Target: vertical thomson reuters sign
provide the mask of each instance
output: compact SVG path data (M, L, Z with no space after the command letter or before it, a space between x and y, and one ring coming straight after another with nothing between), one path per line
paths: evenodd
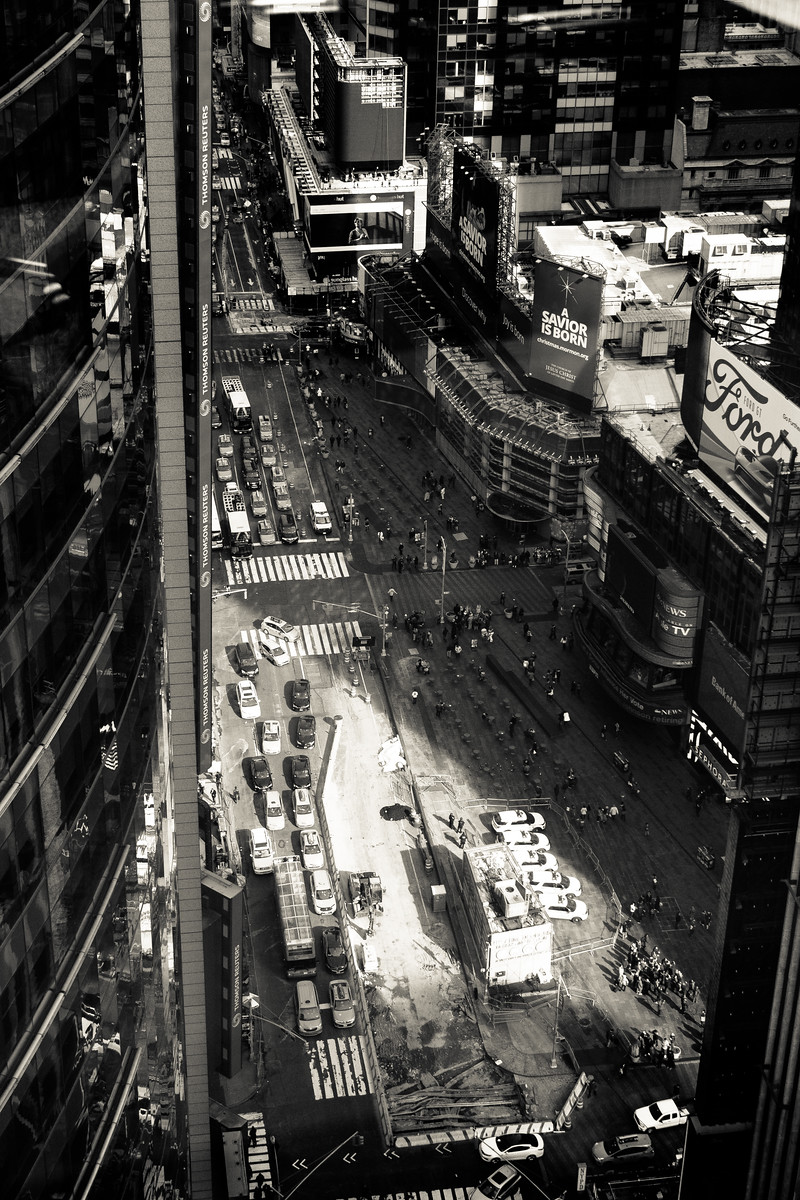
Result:
M594 394L603 286L602 278L550 261L540 259L536 264L533 299L533 342L529 373L537 380L566 394L562 399L580 402L582 408L590 408Z
M198 771L207 770L211 760L212 712L211 669L212 573L211 550L211 435L212 373L211 308L212 272L212 172L211 5L209 0L201 0L198 9L196 49L197 126L196 227L196 352L197 356L196 411L197 435L196 441L197 483L195 518L196 537L195 562L196 641L198 665L198 695L196 719Z

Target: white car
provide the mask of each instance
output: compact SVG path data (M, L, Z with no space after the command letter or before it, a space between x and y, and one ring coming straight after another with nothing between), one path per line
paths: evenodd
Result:
M491 822L492 828L495 832L499 833L512 827L518 827L531 830L544 830L546 823L544 818L540 813L518 809L514 810L505 810L493 814Z
M510 849L513 857L521 869L533 871L544 870L557 872L560 868L556 856L549 852L539 850L535 850L530 847L518 845L512 845Z
M249 679L244 679L237 683L236 690L237 702L241 716L246 720L257 720L261 718L261 712L259 698L255 687Z
M225 458L220 457L216 460L215 465L216 475L219 482L228 483L233 481L233 477L232 468L230 462Z
M270 418L262 414L259 418L259 437L262 442L269 442L273 440L272 424Z
M319 916L334 915L336 911L336 900L333 892L330 878L327 871L323 869L317 869L312 872L310 879L311 898L313 911Z
M257 521L257 530L260 544L264 546L276 544L277 538L273 524L268 518L263 518Z
M580 882L577 878L558 872L540 871L534 870L526 870L526 881L529 888L533 891L555 890L568 895L580 896L582 891Z
M680 1106L672 1099L664 1099L638 1109L634 1111L634 1120L639 1130L646 1132L653 1130L669 1128L685 1124L688 1119L688 1110Z
M230 434L226 433L218 434L218 456L232 459L234 451L232 438Z
M279 754L281 751L281 730L280 723L275 720L264 720L261 731L261 753L264 755Z
M261 642L261 652L266 659L276 666L284 666L289 664L290 660L290 656L284 644L273 637L268 636L262 637Z
M349 984L343 980L333 980L329 985L329 992L330 1006L333 1023L336 1028L349 1028L355 1025L355 1012L353 1000Z
M265 796L266 824L269 831L278 831L283 829L285 825L285 818L280 793L276 791L266 791Z
M529 847L535 850L550 851L549 839L543 834L531 831L521 826L511 826L498 833L496 839L498 843L502 842L510 847L517 846Z
M324 857L318 833L315 829L301 831L300 840L300 849L304 868L308 870L319 870L324 868Z
M566 895L556 892L551 895L548 890L539 894L543 912L550 919L562 919L578 923L588 919L588 909L586 903L572 896Z
M544 1139L538 1134L529 1134L511 1133L483 1139L478 1143L478 1151L481 1158L488 1162L509 1162L522 1161L535 1158L541 1158L544 1154Z
M295 642L299 639L300 635L299 629L291 624L274 616L269 615L261 618L261 628L263 632L285 641Z
M470 1200L503 1200L516 1194L521 1175L511 1164L504 1163L499 1166L470 1193Z
M299 827L312 827L315 821L315 817L309 789L305 788L295 788L292 794L293 807L295 816L295 824Z

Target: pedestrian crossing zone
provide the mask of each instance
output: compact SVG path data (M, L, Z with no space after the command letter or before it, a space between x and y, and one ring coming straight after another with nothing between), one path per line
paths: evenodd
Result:
M310 1047L309 1061L315 1100L323 1100L347 1097L365 1096L373 1091L366 1064L366 1055L363 1036L352 1035L347 1037L320 1039Z
M213 179L213 188L216 190L225 190L238 192L242 190L242 178L238 175L222 175L216 174Z
M295 642L282 643L292 658L297 658L350 653L352 649L352 638L363 636L358 622L333 622L317 625L298 625L300 636ZM255 629L240 631L241 641L250 643L258 659L264 656L262 647L267 634Z
M319 579L333 580L349 577L350 574L344 552L321 552L270 557L257 555L250 559L225 560L227 583L231 585L242 583L272 583Z
M272 1178L271 1158L267 1135L261 1112L247 1112L240 1115L248 1122L247 1138L248 1142L247 1156L250 1169L249 1180L249 1198L267 1195L265 1184L271 1186Z

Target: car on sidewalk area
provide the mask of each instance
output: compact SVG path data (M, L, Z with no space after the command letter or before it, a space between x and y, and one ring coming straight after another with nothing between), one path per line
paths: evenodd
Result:
M343 980L333 980L329 985L329 994L331 1013L335 1028L350 1028L355 1025L355 1008L349 984Z
M470 1194L470 1200L504 1200L515 1192L521 1180L521 1173L510 1164L503 1163L480 1183Z
M237 683L236 688L237 705L243 720L257 720L261 718L260 704L256 688L250 680L245 679Z
M547 826L544 818L539 812L531 812L520 809L506 810L494 813L491 820L492 829L497 833L512 828L535 830L542 830Z
M261 753L265 755L275 754L279 754L281 750L281 730L280 723L276 720L265 720L262 725L260 743L261 749Z
M574 923L579 923L588 919L588 908L585 902L572 896L555 892L551 896L547 890L538 893L543 913L551 920L558 919L568 920Z
M482 1139L478 1145L478 1151L481 1158L488 1162L508 1162L521 1161L542 1157L544 1153L544 1139L537 1134L510 1133Z
M308 680L304 678L298 678L293 681L291 695L291 708L296 712L304 712L310 710L310 684Z
M555 890L567 895L580 896L582 891L581 883L577 878L560 872L552 872L532 869L525 872L526 883L529 889L537 892L545 890L550 891Z
M678 1105L674 1099L663 1099L634 1110L634 1120L639 1130L644 1132L675 1127L686 1123L689 1114L686 1108Z
M286 621L272 615L267 615L261 618L260 626L263 631L275 637L288 642L296 642L300 636L300 631L297 627Z
M521 826L512 826L503 830L496 835L496 841L504 843L510 847L517 846L525 846L537 850L550 851L550 840L543 834L531 831Z
M306 755L296 755L291 757L290 762L290 769L292 784L293 788L310 788L312 780L310 765L310 761Z
M309 714L298 719L296 733L296 743L299 748L304 749L309 749L315 747L316 735L316 718Z
M607 1165L632 1161L653 1157L654 1151L650 1137L645 1133L621 1135L595 1143L592 1148L592 1156L597 1163Z
M319 835L315 829L302 830L300 837L300 851L304 868L308 870L316 870L324 868L324 858Z
M347 959L342 938L342 934L338 925L334 925L323 930L322 939L324 959L328 968L333 974L343 974L347 969Z
M527 846L512 845L510 849L513 857L521 869L534 871L539 870L559 871L559 864L555 855L546 851L536 850Z

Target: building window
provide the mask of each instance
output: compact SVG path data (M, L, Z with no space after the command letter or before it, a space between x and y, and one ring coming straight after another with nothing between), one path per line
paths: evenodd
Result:
M759 179L769 179L771 175L771 164L761 164L759 167Z
M729 166L727 169L727 178L730 180L734 180L739 178L740 174L740 168L737 166Z

